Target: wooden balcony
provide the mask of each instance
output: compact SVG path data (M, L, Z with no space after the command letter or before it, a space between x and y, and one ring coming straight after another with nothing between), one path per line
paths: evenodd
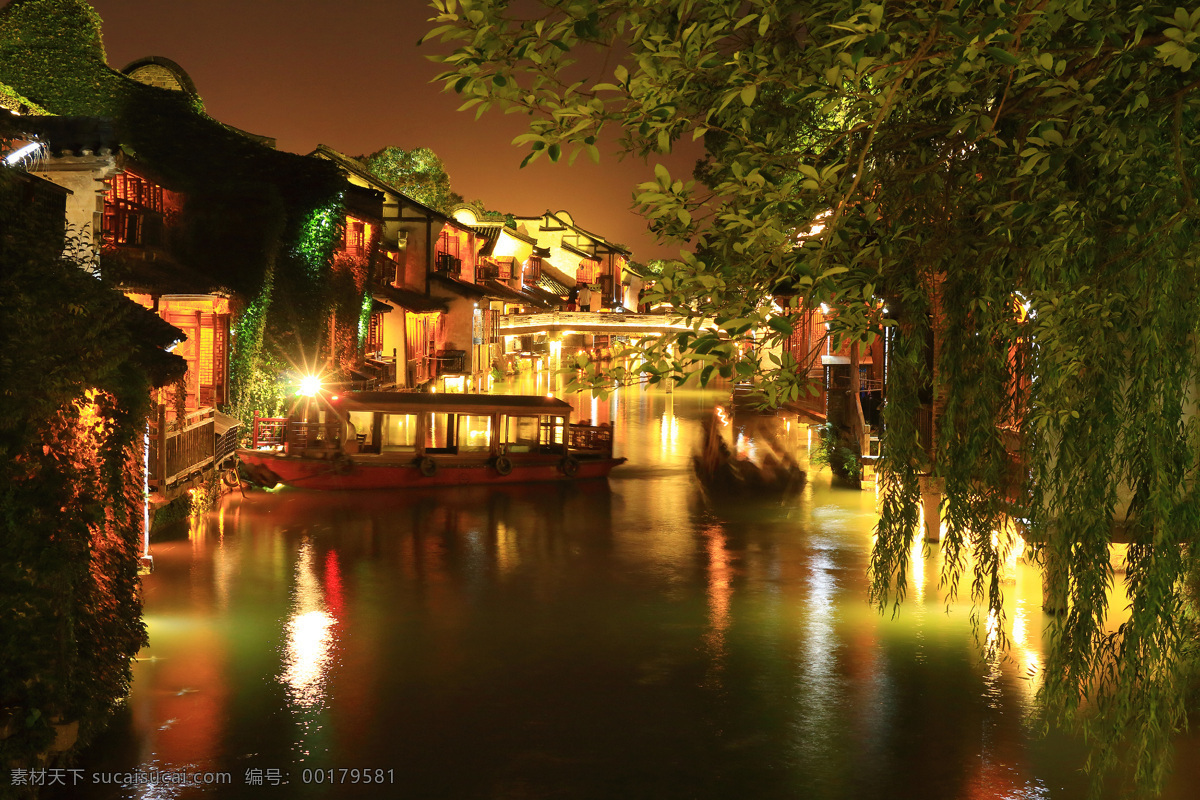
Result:
M190 412L180 420L168 421L166 405L159 405L155 414L149 422L149 482L152 489L160 492L191 475L200 473L214 464L216 456L215 410L209 407Z

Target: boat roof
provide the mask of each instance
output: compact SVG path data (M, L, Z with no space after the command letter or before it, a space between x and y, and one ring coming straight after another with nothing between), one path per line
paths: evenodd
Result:
M358 392L341 395L338 400L331 401L336 407L349 411L376 411L388 413L414 413L421 411L452 413L482 414L501 413L512 415L529 414L544 414L560 416L569 416L572 410L569 404L557 398L533 395L505 395L464 393Z

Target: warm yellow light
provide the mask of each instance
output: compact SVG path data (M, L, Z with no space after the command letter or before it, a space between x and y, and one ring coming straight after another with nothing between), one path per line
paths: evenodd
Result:
M306 375L301 380L299 386L298 394L307 397L313 397L321 390L321 381L319 377L314 375Z

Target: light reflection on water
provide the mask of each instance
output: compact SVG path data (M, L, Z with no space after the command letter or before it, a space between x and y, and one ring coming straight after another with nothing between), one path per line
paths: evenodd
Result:
M312 542L306 538L301 544L296 562L292 612L286 624L286 645L283 660L284 670L279 679L287 686L289 701L301 712L320 710L325 703L327 678L334 663L335 627L337 620L328 610L323 590L314 568ZM329 551L328 557L333 569L331 591L337 591L339 581L336 576L336 551Z
M607 483L388 493L235 492L184 541L154 543L157 571L144 583L151 643L138 662L129 710L83 761L89 771L186 764L231 772L234 784L208 796L258 798L273 790L244 784L247 768L290 770L290 784L274 796L434 797L1075 798L1085 795L1081 746L1062 737L1036 738L1027 723L1043 660L1040 582L1034 569L1014 559L1005 578L1011 647L1006 657L984 663L969 631L967 599L950 602L938 584L942 555L913 543L909 598L894 617L866 604L866 574L875 508L874 494L833 488L825 472L789 501L742 501L711 506L698 490L689 465L716 394L622 387L616 400L570 397L578 416L612 424L618 453L630 459ZM386 788L307 787L300 782L305 768L392 768L397 785ZM71 797L160 797L160 792L83 787ZM751 445L754 426L735 418L725 432ZM792 424L783 431L803 451L808 429ZM1200 783L1184 766L1175 798Z

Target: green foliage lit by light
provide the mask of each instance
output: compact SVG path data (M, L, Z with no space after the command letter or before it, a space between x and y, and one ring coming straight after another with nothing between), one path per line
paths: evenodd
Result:
M882 609L903 598L919 511L919 475L946 480L945 580L968 579L978 622L1004 619L1002 568L1011 539L999 534L1015 501L1048 568L1047 585L1067 610L1053 621L1040 701L1050 719L1078 724L1094 747L1089 768L1098 780L1124 759L1139 790L1161 788L1200 668L1197 592L1200 572L1200 428L1194 401L1200 380L1200 255L1196 189L1200 177L1200 84L1193 73L1200 50L1200 11L1161 2L1054 0L1032 4L903 3L785 0L577 0L510 16L504 3L435 0L444 84L478 114L491 107L527 114L530 129L513 140L532 159L599 155L600 137L617 134L625 152L653 160L682 141L703 140L708 158L692 177L655 163L634 198L653 232L688 251L664 265L647 302L669 304L693 329L638 351L650 380L754 374L769 402L795 400L808 386L781 348L808 309L822 302L839 309L830 331L834 342L868 342L887 325L894 328L881 467L882 515L872 559L873 599ZM1120 579L1129 598L1128 621L1112 631L1126 609L1108 607L1116 579L1108 564L1115 523L1123 523L1133 538ZM937 449L927 456L917 423L937 402ZM604 74L589 73L577 57L598 47L606 51ZM1027 318L1015 312L1019 292L1037 313ZM591 369L591 386L611 385L612 375ZM1012 469L1006 445L1019 448L1024 465ZM787 305L782 314L765 301L774 295ZM936 356L925 344L936 333Z
M427 148L417 148L410 150L392 146L360 158L369 171L380 179L392 185L405 194L436 210L444 212L452 206L462 202L463 198L451 190L450 180L440 159L433 151Z
M37 104L22 95L3 83L0 83L0 108L16 109L19 113L26 114L45 115L47 112Z
M262 291L240 314L233 332L230 356L230 373L232 412L241 421L243 437L251 435L254 412L267 416L275 416L283 411L285 394L279 386L278 378L286 366L270 353L264 351L263 343L268 313L271 306L274 283L269 276Z
M329 267L335 245L342 233L344 214L340 198L337 202L331 203L313 210L305 220L295 241L294 250L300 257L307 268L311 279L317 280Z
M373 298L369 290L364 290L361 305L361 309L358 324L358 347L360 352L364 349L369 331L369 327L373 303Z

